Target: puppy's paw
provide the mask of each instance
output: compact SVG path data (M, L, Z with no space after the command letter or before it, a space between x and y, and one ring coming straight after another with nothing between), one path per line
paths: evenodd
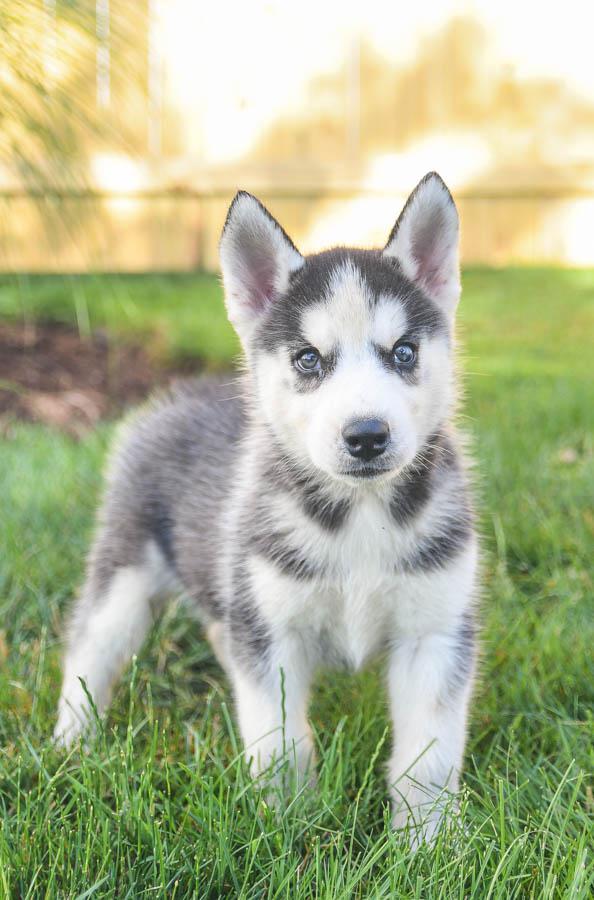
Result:
M412 850L416 850L423 845L430 846L435 843L438 832L449 824L458 813L458 806L452 795L445 791L440 796L429 798L425 796L421 802L418 797L414 804L401 797L395 799L392 823L394 830L404 833Z
M70 706L66 704L60 704L58 719L53 732L53 742L56 747L60 749L69 750L79 742L82 737L83 745L87 746L93 734L93 728L88 718L85 718L80 712L78 713Z
M412 850L416 851L421 845L432 845L435 840L437 833L443 822L443 816L426 813L424 817L421 811L418 807L414 810L398 810L393 814L392 823L394 830L403 834L407 840Z

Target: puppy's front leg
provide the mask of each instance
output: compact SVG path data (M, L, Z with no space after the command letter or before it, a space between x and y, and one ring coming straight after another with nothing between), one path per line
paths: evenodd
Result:
M394 801L394 828L411 827L411 842L414 846L423 839L430 840L439 826L449 794L457 791L459 774L464 750L467 712L475 656L473 623L469 615L462 615L450 630L402 639L392 653L389 672L390 696L395 733L393 753L390 762L390 780Z
M274 640L267 649L265 655L252 665L241 662L232 666L232 677L239 721L246 757L251 760L251 770L254 775L260 775L276 762L280 762L285 757L297 776L299 784L310 778L314 760L313 744L307 717L307 711L312 669L302 643L298 635L289 635Z

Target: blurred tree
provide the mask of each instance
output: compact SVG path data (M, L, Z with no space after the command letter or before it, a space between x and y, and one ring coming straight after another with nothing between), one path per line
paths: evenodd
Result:
M6 0L0 7L0 165L5 185L18 185L37 195L74 191L87 186L89 151L106 147L136 152L145 140L146 123L142 121L146 106L146 8L143 2L109 4L108 0ZM137 114L130 116L130 105L132 101Z

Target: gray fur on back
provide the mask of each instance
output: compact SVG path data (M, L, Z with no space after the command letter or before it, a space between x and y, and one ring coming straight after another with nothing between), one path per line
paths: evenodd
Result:
M93 592L98 597L118 567L140 564L148 541L154 541L172 572L190 596L199 602L205 613L216 614L219 606L214 587L214 564L219 540L217 527L228 490L239 441L245 427L245 404L240 383L230 375L225 378L203 378L177 382L138 412L125 424L110 465L105 496L99 518L100 526L93 554L92 570L96 580Z

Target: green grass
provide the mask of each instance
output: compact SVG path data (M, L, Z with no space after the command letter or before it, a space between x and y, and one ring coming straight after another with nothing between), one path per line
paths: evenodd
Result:
M198 358L211 369L223 366L238 354L239 345L234 333L227 324L218 278L204 274L176 274L172 275L142 275L86 276L42 275L0 276L0 318L25 321L48 319L74 325L84 336L94 329L104 329L125 339L146 340L153 355L168 360Z
M244 771L232 722L230 689L199 634L178 611L167 614L118 690L98 745L85 754L60 755L48 744L59 687L60 621L81 576L110 428L106 425L80 443L37 426L13 425L0 444L0 746L0 897L131 897L443 898L590 897L593 891L594 647L592 564L594 545L594 389L593 385L594 271L521 270L467 271L462 309L467 393L464 422L473 436L480 475L486 556L482 677L476 693L464 778L462 830L442 834L435 848L413 855L390 831L384 765L390 741L380 667L355 677L340 676L317 688L312 713L320 750L320 788L315 797L299 796L281 816L268 808ZM104 279L4 279L0 284L1 315L58 316L129 333L139 330L167 356L193 351L221 365L237 348L222 316L216 282L203 275Z

